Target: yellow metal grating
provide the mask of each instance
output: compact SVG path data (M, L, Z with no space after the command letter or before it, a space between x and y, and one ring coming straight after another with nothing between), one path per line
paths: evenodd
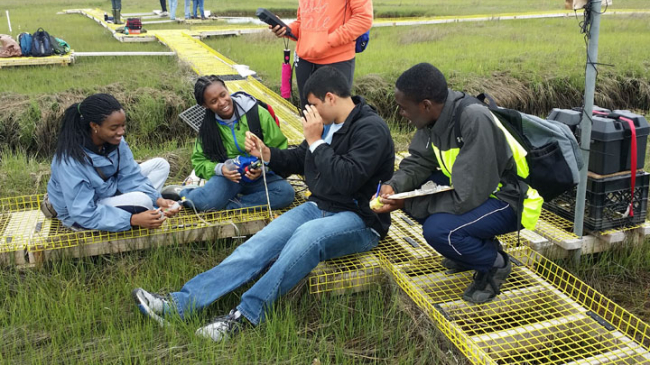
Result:
M364 253L346 256L322 262L313 270L309 277L309 289L312 294L327 292L342 292L350 289L363 290L369 285L377 282L384 277L377 258L373 251Z
M566 249L576 249L581 248L581 238L572 233L573 223L555 214L543 209L540 218L537 223L535 230L535 232L552 242Z
M443 333L475 364L650 364L650 330L647 324L615 304L553 263L527 247L522 247L509 250L515 262L512 274L502 288L502 293L492 302L480 305L470 304L460 299L463 292L472 280L470 272L447 275L440 263L440 257L432 257L424 266L417 260L406 263L394 264L391 257L381 250L378 255L383 268L387 269L401 288L434 320Z
M157 229L134 228L128 231L115 233L95 230L73 231L65 227L56 219L46 219L38 208L40 204L41 195L0 199L0 208L3 212L0 216L0 252L10 252L23 249L32 252L72 247L99 243L167 234L207 228L219 224L237 224L268 219L269 215L264 206L213 212L195 214L193 210L185 208L176 216L167 219L161 228Z
M176 53L179 59L189 64L192 69L199 75L208 75L213 74L222 76L229 75L238 75L238 72L234 68L235 63L206 45L205 43L195 39L182 30L156 30L149 33L155 37Z

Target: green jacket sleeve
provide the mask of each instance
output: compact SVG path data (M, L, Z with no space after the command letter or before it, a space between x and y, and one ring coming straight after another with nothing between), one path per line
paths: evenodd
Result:
M282 149L286 149L288 146L288 141L277 124L273 118L267 110L259 106L258 111L260 119L260 124L263 132L264 138L264 142L266 146L271 147Z
M193 152L191 158L192 165L195 171L196 176L207 180L208 179L215 175L214 169L218 162L211 161L206 155L204 155L202 146L198 138L197 138L194 145Z

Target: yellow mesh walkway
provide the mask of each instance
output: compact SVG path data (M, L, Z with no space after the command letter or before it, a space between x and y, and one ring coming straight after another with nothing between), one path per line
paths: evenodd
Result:
M434 321L438 327L474 364L650 364L648 349L650 342L650 330L647 325L550 261L526 247L510 249L510 253L514 258L513 272L497 298L491 303L480 305L469 304L459 298L472 279L470 272L447 275L440 262L440 257L433 256L425 260L419 259L405 260L407 255L401 255L401 261L395 263L394 250L379 250L378 254L382 267L386 269L397 283Z
M195 39L182 30L155 30L148 33L154 36L160 41L176 53L179 59L189 64L196 73L200 75L208 75L212 74L224 76L225 75L238 75L238 73L233 67L235 63L206 45L205 43Z
M197 216L191 209L183 209L176 217L168 218L161 228L157 229L134 228L128 231L115 233L102 231L88 230L76 232L65 227L56 219L46 219L38 208L42 195L35 195L21 197L0 199L0 253L21 250L33 252L109 242L138 238L157 236L196 230L207 229L205 234L190 236L179 235L180 241L185 242L210 239L207 231L217 225L239 224L256 221L266 221L269 215L264 207L256 207L215 212L201 213Z
M524 19L551 18L564 17L574 17L576 13L569 10L556 11L558 10L550 10L548 11L520 12L516 13L504 13L482 14L429 17L415 17L393 18L375 18L373 22L373 27L436 24L475 21L494 21ZM602 14L608 15L621 14L644 13L650 13L650 10L644 9L614 9L610 8ZM578 15L581 16L583 12L577 11Z

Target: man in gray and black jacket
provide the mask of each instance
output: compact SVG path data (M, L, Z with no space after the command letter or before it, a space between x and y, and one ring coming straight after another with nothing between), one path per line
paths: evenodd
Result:
M512 139L486 107L476 104L465 107L459 119L463 139L462 148L455 133L455 113L465 94L448 89L444 75L431 64L421 63L404 72L397 80L395 96L401 115L409 120L418 129L409 148L410 156L403 160L393 178L382 186L380 193L383 206L375 211L383 213L402 208L423 223L423 235L427 242L445 257L442 264L453 271L476 270L474 281L462 296L469 302L482 303L494 299L511 271L511 265L507 254L501 250L495 236L519 230L519 214L525 228L533 228L541 211L542 200L536 191L517 178L517 167L527 169L524 149ZM429 180L444 185L451 185L454 189L430 195L400 200L387 199L392 194L414 190Z

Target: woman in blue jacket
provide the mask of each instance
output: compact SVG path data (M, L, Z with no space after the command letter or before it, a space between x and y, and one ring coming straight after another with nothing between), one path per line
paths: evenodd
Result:
M169 173L169 164L162 158L152 159L139 166L135 161L132 153L124 139L126 117L123 108L113 96L106 94L95 94L70 107L65 111L54 157L51 167L52 173L47 189L50 202L57 214L57 218L65 225L72 228L96 229L115 232L128 230L133 226L140 226L146 228L159 228L166 218L179 212L179 207L171 200L163 199L159 191L162 187Z

